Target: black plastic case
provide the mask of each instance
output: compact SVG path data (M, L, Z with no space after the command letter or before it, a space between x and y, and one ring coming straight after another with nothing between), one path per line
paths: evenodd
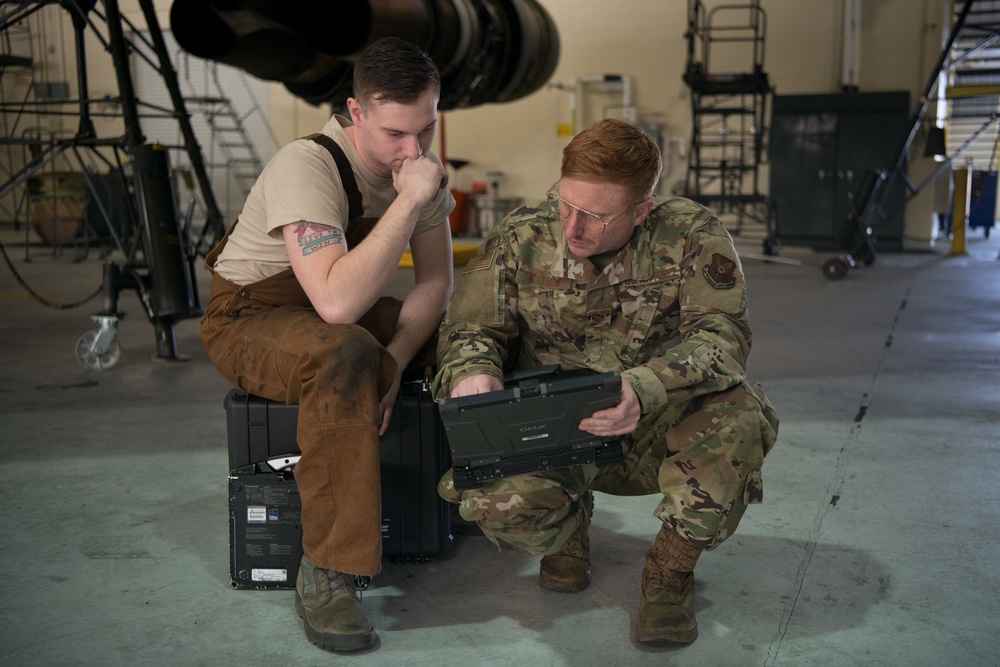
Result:
M293 588L301 555L300 499L294 479L294 465L300 452L296 440L298 407L247 394L234 389L225 398L229 443L231 582L235 588ZM381 472L383 557L391 560L424 561L439 558L446 553L452 542L448 504L437 495L436 484L451 462L438 411L424 381L403 382L387 431L380 440Z

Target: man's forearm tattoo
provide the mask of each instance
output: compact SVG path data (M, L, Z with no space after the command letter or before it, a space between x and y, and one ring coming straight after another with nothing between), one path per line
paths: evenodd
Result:
M341 244L343 239L343 231L337 227L310 222L302 220L292 224L298 238L298 243L302 251L303 257L327 246Z

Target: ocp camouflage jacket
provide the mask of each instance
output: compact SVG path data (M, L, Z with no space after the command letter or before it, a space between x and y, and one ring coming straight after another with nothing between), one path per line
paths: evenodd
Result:
M512 342L519 338L518 370L558 364L565 368L589 368L603 372L617 369L634 386L645 413L701 394L718 392L743 381L751 342L744 275L729 233L709 210L687 199L658 199L647 219L636 228L629 242L601 269L588 259L575 257L568 251L559 217L546 203L518 208L497 225L462 273L440 329L438 352L439 370L433 388L438 399L449 395L453 386L467 376L484 373L500 378Z

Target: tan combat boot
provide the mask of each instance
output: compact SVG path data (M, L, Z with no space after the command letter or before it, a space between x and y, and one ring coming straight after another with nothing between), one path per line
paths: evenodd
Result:
M701 550L679 536L664 525L658 533L654 546L647 551L646 562L642 578L642 597L640 603L635 640L642 642L666 641L680 643L692 643L697 637L697 623L694 610L694 583L693 570Z
M321 648L337 652L350 652L369 648L375 644L377 636L369 620L362 610L355 575L319 568L303 556L297 578L295 605L298 615L302 617L306 636L313 643Z
M542 557L539 575L539 584L546 589L562 592L578 592L583 590L589 585L591 578L591 567L589 545L589 526L593 510L593 493L588 490L580 499L584 512L584 521L570 537L558 552Z

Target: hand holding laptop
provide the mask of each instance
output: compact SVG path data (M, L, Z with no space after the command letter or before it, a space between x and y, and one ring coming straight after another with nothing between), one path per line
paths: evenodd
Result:
M493 376L485 374L480 374L467 377L458 383L453 389L451 393L451 398L503 390L504 386L503 382Z
M599 436L606 436L623 435L634 431L641 417L641 405L635 390L628 381L621 381L621 400L618 405L595 412L589 417L583 419L579 426L580 430Z

